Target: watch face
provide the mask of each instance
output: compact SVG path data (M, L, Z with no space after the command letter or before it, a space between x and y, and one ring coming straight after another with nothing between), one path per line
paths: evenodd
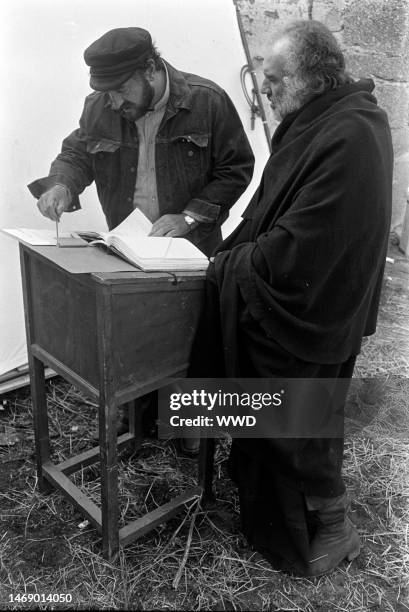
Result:
M191 217L187 215L184 218L185 222L189 225L192 225L193 224L195 220Z

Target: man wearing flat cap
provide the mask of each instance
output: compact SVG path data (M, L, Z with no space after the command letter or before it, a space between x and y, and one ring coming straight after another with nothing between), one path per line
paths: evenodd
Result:
M90 67L90 86L96 91L86 98L79 128L72 132L63 142L61 152L53 162L48 176L35 181L28 186L32 194L38 198L38 207L43 215L53 220L59 219L63 212L71 212L80 208L79 195L93 180L110 230L122 222L135 208L139 208L153 223L152 236L185 236L209 256L221 240L221 225L228 215L231 207L244 191L252 177L254 157L236 110L226 93L213 82L195 75L181 72L162 59L153 44L149 31L136 27L112 29L85 49L84 60ZM151 427L155 411L155 404L147 397L140 400L139 410L148 407L145 430ZM197 441L187 441L184 450L191 455L197 451ZM120 433L126 425L126 416L119 428Z
M90 85L95 91L86 98L79 128L74 131L63 141L62 150L52 164L49 175L30 184L29 189L38 200L38 208L44 216L56 221L64 212L80 209L79 194L94 181L109 229L119 225L137 206L153 222L153 236L186 236L208 256L221 240L220 226L227 217L230 208L244 191L251 179L254 161L252 152L236 110L226 93L213 82L195 75L178 71L161 58L146 30L135 27L112 29L90 45L84 52L84 60L90 67Z

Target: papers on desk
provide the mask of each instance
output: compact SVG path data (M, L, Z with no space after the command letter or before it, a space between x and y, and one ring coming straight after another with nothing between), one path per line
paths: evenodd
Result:
M84 247L88 246L86 241L81 238L74 232L59 232L58 240L57 238L55 230L24 228L15 228L11 229L2 229L1 231L19 240L20 241L33 246L48 246L71 247Z
M207 257L193 244L187 239L180 237L153 237L148 235L152 228L152 224L139 209L135 209L122 223L109 232L99 232L81 231L69 233L60 233L58 246L86 246L91 239L90 245L102 245L131 264L146 272L157 271L205 271L209 263ZM21 228L1 230L5 233L27 244L35 246L57 246L56 230Z
M57 242L55 229L50 230L44 229L16 228L12 229L2 229L1 231L28 244L35 246L56 246ZM61 236L69 236L72 234L61 234Z

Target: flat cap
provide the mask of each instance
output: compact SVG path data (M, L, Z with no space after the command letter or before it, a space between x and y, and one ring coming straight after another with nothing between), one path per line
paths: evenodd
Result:
M138 67L143 66L144 62L152 52L152 41L150 33L142 28L134 27L111 29L90 45L84 52L84 60L90 68L90 85L94 90L104 91L116 89L124 82L129 79Z

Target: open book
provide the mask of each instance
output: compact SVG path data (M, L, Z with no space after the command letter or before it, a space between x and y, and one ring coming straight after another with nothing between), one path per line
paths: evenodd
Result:
M199 249L185 238L159 237L148 237L153 225L139 209L135 209L122 223L109 232L98 232L79 231L75 233L82 238L89 241L91 245L102 244L110 248L113 252L144 271L192 271L205 270L208 265L208 259Z

